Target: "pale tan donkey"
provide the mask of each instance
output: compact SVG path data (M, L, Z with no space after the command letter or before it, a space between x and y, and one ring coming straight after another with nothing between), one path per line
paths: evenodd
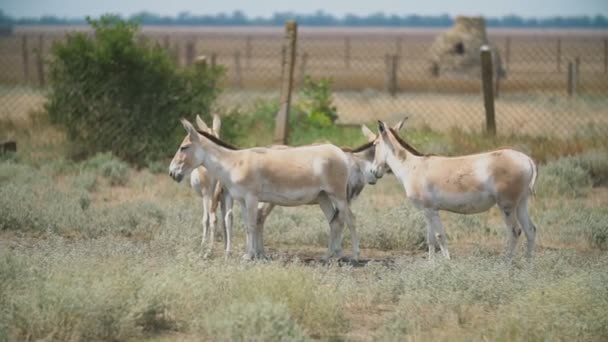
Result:
M426 156L416 151L383 122L378 121L379 136L376 143L375 164L375 171L378 177L382 176L385 164L389 167L402 184L407 196L416 207L424 211L427 223L427 238L429 246L429 259L433 257L437 244L445 258L450 258L444 229L438 211L443 210L464 214L480 213L486 211L496 204L500 210L507 227L508 236L507 255L508 260L512 260L519 235L518 220L527 237L527 258L531 258L535 246L536 228L529 217L528 208L528 200L533 191L537 175L537 167L530 157L520 152L510 149L502 149L484 153L456 157Z
M367 184L374 184L378 181L374 173L369 171L373 166L375 151L375 147L374 142L377 136L366 126L362 125L362 132L369 142L353 149L347 148L342 148L348 157L350 170L348 180L347 193L349 202L355 200ZM335 217L335 211L329 200L325 194L321 193L317 199L309 204L318 204L326 217L330 224L330 239L329 241L330 249L334 251L333 257L339 258L341 255L341 247L343 224L340 220ZM272 211L275 205L270 203L264 203L259 205L257 225L258 234L263 236L264 224L267 218ZM405 118L394 125L393 130L398 131L402 128ZM290 148L285 146L275 148Z
M215 177L208 170L201 166L192 171L190 178L190 183L193 190L202 198L203 210L202 222L203 232L201 243L201 252L205 259L213 251L214 237L217 222L216 211L219 203L221 204L223 215L220 215L220 220L224 229L224 239L225 253L227 256L231 252L232 222L231 214L226 212L232 208L232 201L218 192L221 185ZM213 118L212 128L209 128L199 115L196 116L196 122L200 130L219 138L220 136L221 120L219 116L215 114ZM205 250L205 244L209 240L207 250Z
M345 152L332 144L287 148L254 148L238 150L205 132L197 132L188 120L181 120L187 134L170 164L170 177L179 182L195 168L201 165L217 177L232 198L238 201L243 206L243 218L247 228L247 245L245 258L250 259L264 256L262 237L256 234L258 203L263 202L284 206L296 206L310 203L319 197L321 193L325 194L336 211L339 219L349 227L352 239L353 259L357 260L359 255L359 241L355 226L355 220L350 208L347 196L347 183L349 172L349 162ZM330 249L329 254L334 254Z

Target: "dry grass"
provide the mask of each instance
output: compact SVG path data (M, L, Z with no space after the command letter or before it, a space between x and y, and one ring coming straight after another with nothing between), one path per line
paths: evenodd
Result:
M395 178L388 176L375 186L366 188L353 206L362 243L362 265L320 262L328 239L327 223L318 207L278 208L268 219L264 237L270 260L250 263L240 261L239 251L244 250L244 233L237 205L235 255L224 261L219 247L209 261L199 258L201 204L186 184L177 185L166 175L128 168L107 154L78 163L64 159L65 140L37 114L33 117L24 112L5 119L0 135L19 138L19 154L0 159L0 340L309 340L487 340L602 340L608 334L607 303L608 235L607 188L608 156L600 138L577 147L580 151L596 145L602 149L544 163L540 168L537 193L531 204L531 216L539 230L537 255L532 265L524 262L522 241L513 265L501 259L506 242L503 224L497 209L477 215L442 214L453 260L430 263L425 259L424 222L420 212L405 200L403 190ZM494 141L462 133L442 134L424 129L405 132L419 147L437 152L478 150L491 145ZM545 157L570 151L571 145L535 146L545 141L513 138L514 142ZM342 248L347 256L350 252L350 236L346 230ZM436 146L441 136L455 146Z

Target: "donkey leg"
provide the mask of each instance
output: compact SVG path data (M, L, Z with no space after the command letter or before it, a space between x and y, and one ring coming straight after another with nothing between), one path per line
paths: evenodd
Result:
M204 195L202 199L203 205L203 216L201 222L202 222L203 230L202 238L200 247L200 251L204 256L205 250L205 243L206 243L209 231L208 227L209 219L209 204L210 204L208 200Z
M242 218L246 233L245 253L242 258L245 260L253 260L255 257L255 249L254 251L255 243L255 225L251 225L249 222L249 217L248 210L245 199L240 201Z
M359 260L360 253L359 242L359 237L356 228L356 222L355 218L346 201L339 203L337 207L339 211L338 215L341 216L341 221L345 222L349 229L351 234L352 252L352 260L356 262Z
M264 257L263 244L263 239L265 222L268 216L276 205L269 203L259 203L257 211L256 228L256 232L257 240L256 242L258 249L256 252L260 257ZM263 249L259 250L260 246Z
M524 198L519 204L517 208L517 217L526 235L527 241L527 248L526 257L530 260L532 256L535 246L536 232L536 227L531 220L529 216L528 205L528 198Z
M428 209L424 211L427 222L427 238L429 246L429 260L434 259L435 249L435 243L438 244L443 256L447 259L450 259L450 256L447 244L447 240L445 232L439 214L436 210Z
M256 197L250 196L245 201L244 213L245 211L245 220L249 234L247 235L252 241L248 241L249 249L249 254L254 258L264 257L263 241L258 235L257 227L258 201Z
M518 226L515 213L513 209L509 206L498 206L501 212L506 225L506 229L508 237L508 243L506 251L506 257L508 261L511 261L514 255L519 236L521 232Z
M326 195L320 195L318 199L319 204L329 224L330 228L329 240L328 247L328 255L323 259L329 259L333 257L340 258L341 254L341 232L343 227L342 223L337 215L336 211L332 203Z
M233 207L233 200L229 193L225 191L221 202L222 218L224 222L225 244L225 255L226 257L230 255L232 247L233 225L233 215L232 211Z

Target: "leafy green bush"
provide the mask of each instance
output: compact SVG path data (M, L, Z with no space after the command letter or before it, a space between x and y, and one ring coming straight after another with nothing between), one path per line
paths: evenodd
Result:
M222 130L221 135L224 140L233 144L241 146L257 146L268 145L272 143L272 138L276 113L278 112L279 106L278 100L274 99L269 100L259 99L255 102L252 112L244 113L239 110L235 110L222 117Z
M332 82L331 79L323 78L318 81L314 81L311 77L307 75L304 80L304 84L299 93L298 101L296 106L300 114L297 116L306 116L305 122L310 125L316 128L333 126L338 116L337 109L333 104L331 89Z
M164 50L146 40L136 37L138 26L132 22L125 22L115 16L106 15L97 20L87 19L94 31L93 36L83 32L68 34L66 40L54 44L52 48L53 57L50 66L50 79L52 90L49 95L47 107L51 121L63 127L73 146L72 155L82 157L99 152L111 151L118 157L139 164L145 163L146 158L157 157L174 149L178 141L179 117L200 113L208 114L210 105L219 92L217 83L223 69L201 65L192 66L182 69L178 68Z

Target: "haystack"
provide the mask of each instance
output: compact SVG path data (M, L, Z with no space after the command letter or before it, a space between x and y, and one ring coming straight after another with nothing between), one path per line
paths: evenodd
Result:
M458 16L453 27L437 36L432 45L429 52L431 67L431 71L433 75L442 77L449 76L472 77L478 78L480 74L480 49L482 45L488 44L492 48L493 56L494 68L498 76L504 76L498 50L489 43L487 38L485 22L482 17L472 17Z

